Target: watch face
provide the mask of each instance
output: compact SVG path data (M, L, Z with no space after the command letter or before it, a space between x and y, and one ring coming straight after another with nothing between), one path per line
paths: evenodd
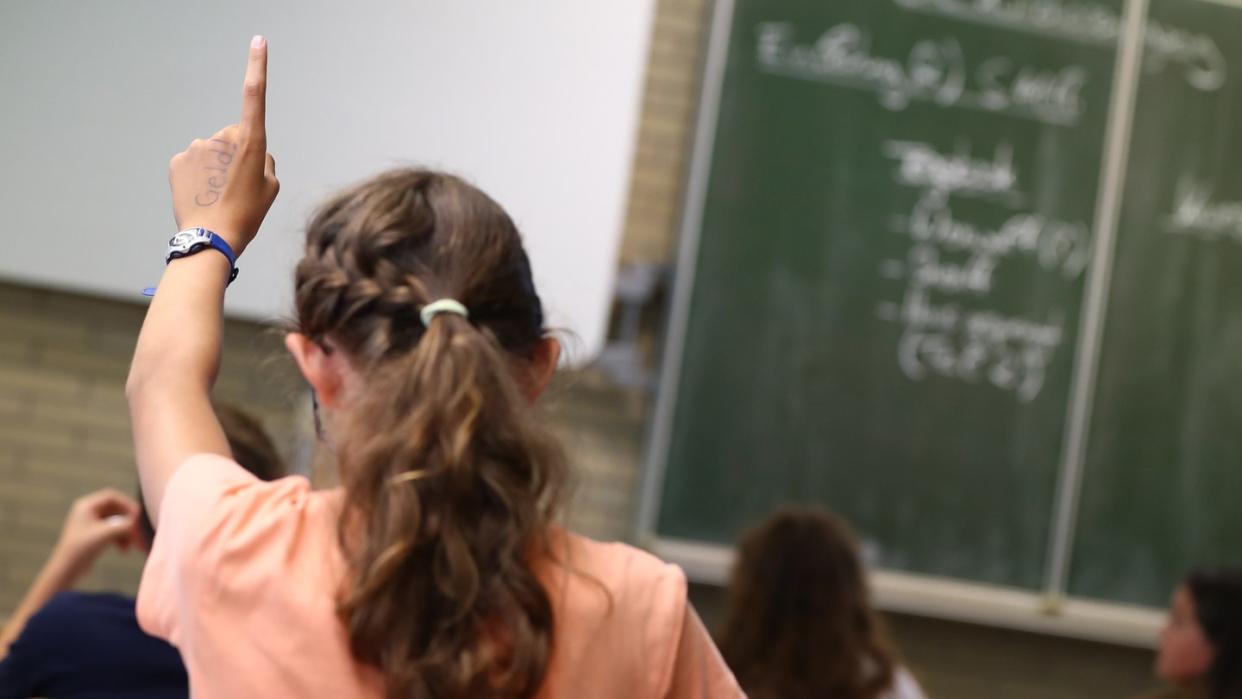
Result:
M184 249L195 244L201 244L205 245L210 243L210 235L201 229L193 228L181 231L175 234L169 241L169 248Z

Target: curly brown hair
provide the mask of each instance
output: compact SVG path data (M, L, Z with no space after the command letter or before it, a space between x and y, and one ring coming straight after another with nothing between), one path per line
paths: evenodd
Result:
M336 412L335 440L346 501L338 533L350 569L338 607L356 658L381 670L390 697L530 697L538 690L546 672L553 643L554 610L531 564L547 550L547 529L556 512L566 464L559 444L534 418L528 384L530 362L545 336L542 309L519 232L506 212L485 194L457 177L420 169L396 169L353 187L327 203L309 224L304 257L297 267L295 294L298 330L327 349L343 351L365 385ZM468 307L469 318L442 313L425 328L419 318L420 308L440 298L453 298Z
M836 516L819 509L783 507L743 536L728 592L720 648L742 686L753 699L876 699L892 686L896 662L881 622L872 608L855 539L846 524Z

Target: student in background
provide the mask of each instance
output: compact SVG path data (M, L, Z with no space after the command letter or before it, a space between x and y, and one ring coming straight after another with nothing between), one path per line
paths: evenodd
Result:
M335 196L311 221L294 282L297 330L285 342L314 391L343 485L339 490L312 492L304 478L263 484L232 461L207 399L220 360L223 300L233 260L255 236L278 190L264 123L267 46L254 37L240 121L172 158L169 176L177 226L211 231L213 245L169 261L141 329L127 386L140 474L149 507L159 515L161 528L141 583L137 610L143 627L180 647L196 697L580 698L609 699L740 697L740 691L687 600L682 571L629 546L597 543L567 532L553 524L567 465L558 442L538 420L534 404L556 370L560 345L547 334L527 255L513 221L494 200L459 178L427 170L398 168ZM346 149L348 134L323 134Z
M1190 573L1174 592L1167 624L1161 634L1155 674L1170 686L1150 697L1197 699L1242 699L1242 569L1201 569Z
M149 550L155 531L141 502L111 488L85 495L74 502L65 520L59 542L23 600L0 632L0 699L118 696L152 699L188 697L186 670L176 649L164 641L145 634L137 623L134 598L117 594L68 591L89 572L100 554L112 544L123 550ZM257 420L239 409L222 405L215 408L235 459L258 477L268 481L283 476L286 470L269 436Z
M920 699L924 696L915 680L899 665L876 612L872 608L857 544L846 524L837 517L819 509L784 507L748 532L742 539L727 598L720 648L739 681L751 699Z

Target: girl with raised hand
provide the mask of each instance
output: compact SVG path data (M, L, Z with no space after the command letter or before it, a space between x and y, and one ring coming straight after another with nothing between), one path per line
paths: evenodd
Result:
M740 691L687 600L685 577L678 569L625 545L597 543L562 530L553 522L566 466L559 446L534 416L533 405L555 371L560 345L546 333L526 254L513 222L493 200L458 178L426 170L394 170L358 185L331 200L312 220L295 280L296 328L285 342L317 396L327 442L337 457L343 488L314 493L300 476L263 484L234 464L208 399L220 358L223 294L235 271L234 261L255 235L279 188L264 128L267 46L260 36L252 42L241 121L172 158L170 180L179 235L141 331L127 387L142 483L160 531L141 585L137 613L145 628L177 645L186 661L195 697L736 697Z

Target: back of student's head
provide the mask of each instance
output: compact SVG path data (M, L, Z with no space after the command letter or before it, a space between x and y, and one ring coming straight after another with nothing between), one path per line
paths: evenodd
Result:
M1215 568L1195 570L1183 581L1193 601L1196 619L1212 649L1212 658L1206 679L1209 699L1242 699L1242 569Z
M755 699L795 699L829 697L844 699L874 699L891 686L895 666L878 617L871 608L864 571L854 538L846 524L835 516L818 509L784 507L743 535L728 594L720 648L742 686Z
M454 176L423 170L392 170L343 192L323 207L309 224L304 258L297 267L295 294L298 330L328 353L343 352L361 388L345 398L328 416L347 504L341 523L341 543L351 567L339 607L356 658L382 670L390 697L530 696L538 689L547 668L553 633L552 604L530 565L555 510L564 467L559 445L532 419L533 363L544 344L543 315L519 232L504 210L484 193ZM444 298L461 303L469 317L444 312L423 322L420 313L427 305Z
M261 480L268 481L275 480L288 475L287 467L262 423L253 415L233 405L225 403L216 403L215 411L230 447L235 461Z
M218 403L213 406L236 462L261 480L270 481L287 475L287 467L262 423L254 416L231 404ZM145 506L145 501L140 491L137 500L140 504L140 525L148 542L153 540L155 530Z

